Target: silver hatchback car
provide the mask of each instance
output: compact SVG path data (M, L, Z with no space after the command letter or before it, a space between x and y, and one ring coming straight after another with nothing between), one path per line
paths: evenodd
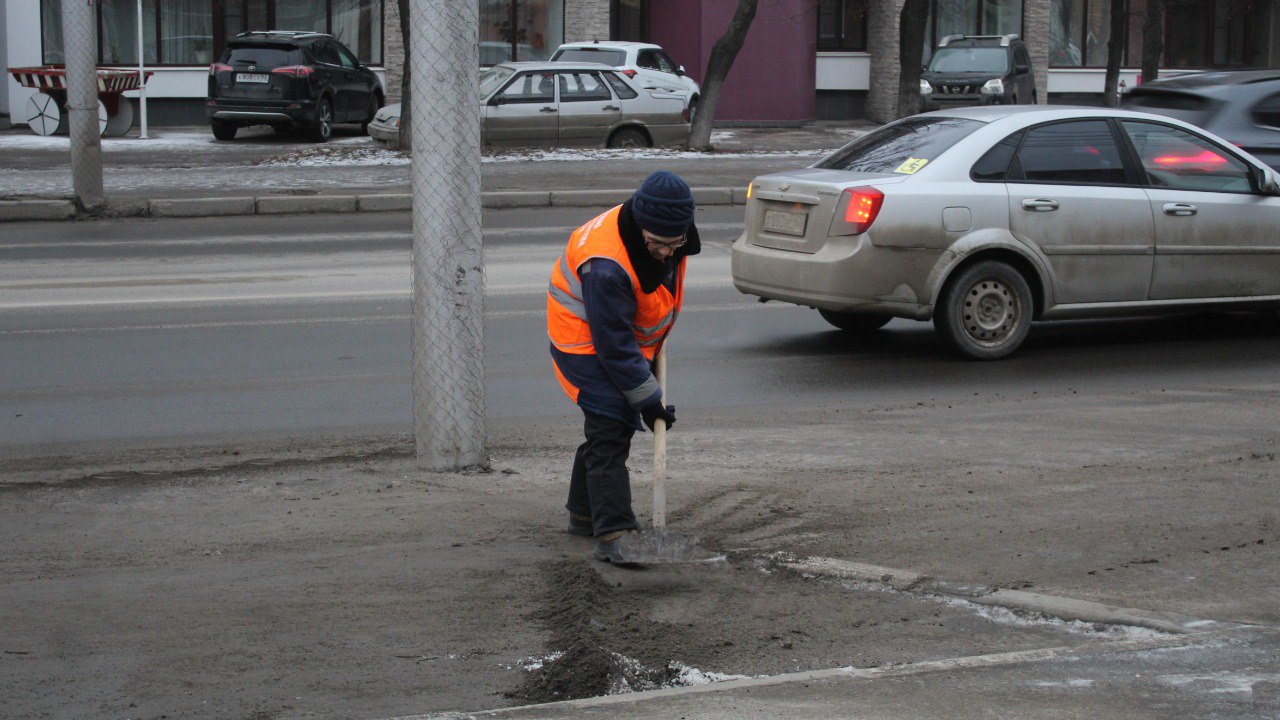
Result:
M917 115L883 126L806 169L757 177L749 188L745 231L732 248L732 274L736 288L745 293L817 308L830 323L851 333L876 331L894 317L933 321L942 339L965 357L994 360L1012 353L1025 339L1032 320L1184 311L1208 307L1259 309L1280 307L1280 191L1274 171L1248 154L1184 122L1148 114L1105 109L1000 106L962 109Z
M481 71L479 85L482 119L482 143L487 147L581 147L640 148L687 143L690 126L684 114L686 95L645 90L614 68L594 63L513 62L494 65ZM400 103L381 108L368 127L373 138L395 144L399 141Z

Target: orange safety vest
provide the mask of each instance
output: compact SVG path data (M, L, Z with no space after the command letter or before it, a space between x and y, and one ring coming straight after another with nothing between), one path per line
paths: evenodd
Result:
M591 338L578 270L585 263L594 258L604 258L614 261L625 270L630 279L637 308L632 324L637 344L646 359L653 360L674 323L682 305L685 258L681 258L677 266L674 293L661 284L653 293L645 293L630 260L618 229L618 217L622 206L617 206L586 223L571 235L565 250L552 269L547 301L548 333L552 344L563 352L571 354L595 354L595 348ZM566 393L577 402L579 389L566 379L557 365L555 373Z

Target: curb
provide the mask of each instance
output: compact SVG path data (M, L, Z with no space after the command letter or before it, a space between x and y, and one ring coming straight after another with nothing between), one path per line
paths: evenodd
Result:
M779 566L796 573L886 586L896 591L922 595L937 595L951 597L986 606L1000 607L1017 612L1038 614L1063 620L1097 624L1141 627L1165 633L1178 634L1203 631L1223 624L1216 621L1201 619L1175 613L1159 612L1031 592L998 589L980 585L947 581L910 571L829 558L814 557L779 561Z
M253 197L185 198L114 202L92 214L77 213L72 200L56 199L0 201L0 222L63 220L81 218L134 216L175 218L324 213L381 212L401 212L411 210L412 195L395 193L356 195L276 195ZM482 193L482 208L489 209L568 207L603 207L623 202L633 193L633 189L592 189L586 190L511 191L490 191ZM745 205L747 188L700 187L692 189L696 204L706 206Z

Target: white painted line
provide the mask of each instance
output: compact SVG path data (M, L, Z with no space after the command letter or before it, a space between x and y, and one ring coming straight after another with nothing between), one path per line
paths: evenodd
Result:
M530 717L540 717L558 708L586 709L698 694L727 692L732 690L828 680L871 680L979 668L988 668L1024 663L1043 662L1064 658L1187 647L1216 639L1217 635L1205 634L1192 636L1186 635L1152 639L1110 641L1082 646L1064 646L926 661L886 667L866 668L841 667L703 684L582 699L471 712L451 712L395 717L384 720L435 720L513 716L527 712L536 713Z

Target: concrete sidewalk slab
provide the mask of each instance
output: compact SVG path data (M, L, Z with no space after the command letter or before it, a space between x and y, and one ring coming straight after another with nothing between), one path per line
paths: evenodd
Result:
M358 206L356 196L346 195L318 195L314 196L276 196L258 197L256 205L257 214L342 213L356 212Z
M255 214L256 197L225 197L221 198L155 199L148 202L150 214L155 217L211 217Z
M20 200L16 201L0 201L0 222L11 222L67 219L75 215L75 207L71 200Z

